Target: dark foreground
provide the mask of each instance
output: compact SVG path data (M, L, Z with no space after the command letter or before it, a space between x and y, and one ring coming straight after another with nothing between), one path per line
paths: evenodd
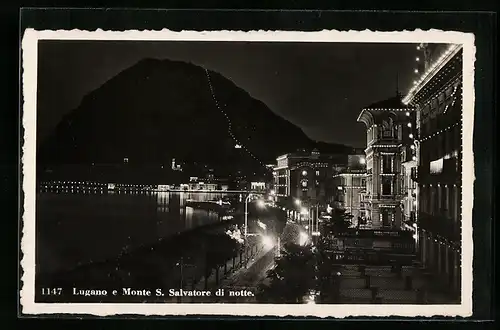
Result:
M88 303L105 302L165 302L169 300L169 290L192 290L205 291L217 289L225 279L229 278L244 267L246 262L257 256L263 249L260 236L250 236L246 247L226 234L226 230L242 225L243 217L240 213L234 219L199 227L161 240L157 243L118 256L102 262L91 263L77 267L73 270L49 274L37 274L35 302L84 302ZM279 230L280 212L274 209L258 215L267 222L273 230ZM257 228L255 217L249 217L249 231L255 232Z

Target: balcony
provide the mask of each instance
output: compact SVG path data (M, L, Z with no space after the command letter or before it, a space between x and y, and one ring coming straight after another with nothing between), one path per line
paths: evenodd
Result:
M393 201L399 199L397 194L374 194L372 198L372 200L385 201Z
M410 147L410 145L406 145L402 147L401 157L401 161L402 163L407 162L409 162L413 160L413 151Z
M418 182L418 176L419 170L418 172L418 167L413 167L412 169L411 167L411 171L410 175L411 179L412 180L416 182Z
M461 222L456 222L452 219L445 216L433 215L423 212L419 212L419 227L436 235L441 236L451 241L455 242L459 242L461 238Z

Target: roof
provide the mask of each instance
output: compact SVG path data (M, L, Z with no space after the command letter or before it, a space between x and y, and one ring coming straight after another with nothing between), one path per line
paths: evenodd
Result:
M396 96L380 101L374 103L364 108L367 109L397 109L408 108L408 106L403 103L401 95L396 95Z
M420 79L415 81L413 86L403 100L406 104L410 103L415 96L424 86L430 82L437 73L441 71L451 59L458 55L463 48L463 44L451 44L446 51L443 52L440 58L438 58L430 68L422 75Z
M372 111L382 111L403 112L405 113L416 109L412 106L404 104L402 95L398 93L397 95L387 99L373 103L366 107L362 109L357 119L358 122L362 122L369 127L374 122L373 113Z

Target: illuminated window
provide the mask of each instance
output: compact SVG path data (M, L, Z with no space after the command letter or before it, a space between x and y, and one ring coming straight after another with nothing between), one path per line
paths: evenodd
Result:
M308 183L307 180L304 180L301 182L302 186L303 187L307 187Z
M319 176L320 175L320 171L316 171L316 176Z
M440 158L440 159L433 161L430 162L430 173L433 174L437 174L442 173L444 161L443 163L443 158Z
M303 170L305 171L302 171L302 175L305 176L307 176L307 171Z

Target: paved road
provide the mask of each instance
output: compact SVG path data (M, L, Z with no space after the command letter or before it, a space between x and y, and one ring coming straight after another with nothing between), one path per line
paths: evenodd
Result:
M274 260L276 253L274 249L270 249L257 260L245 271L240 274L234 278L228 283L224 283L225 287L254 287L264 279L268 270L274 265Z
M226 292L226 300L229 302L248 303L255 302L255 296L234 296L232 297L227 294L230 291L236 292L245 291L250 291L255 295L258 284L262 282L266 277L267 271L273 267L276 254L275 249L270 249L250 266L249 268L232 278L221 286Z
M223 279L218 287L210 286L212 294L212 297L199 297L193 298L184 296L180 302L177 298L165 298L165 301L172 302L197 303L241 303L254 301L255 297L247 296L241 291L249 291L255 294L257 285L265 278L267 270L268 270L274 265L275 249L266 248L256 254L255 258L249 261L248 268L241 268L235 271L230 277ZM213 296L218 289L224 289L224 296L222 297ZM203 290L202 286L196 289L200 291Z

